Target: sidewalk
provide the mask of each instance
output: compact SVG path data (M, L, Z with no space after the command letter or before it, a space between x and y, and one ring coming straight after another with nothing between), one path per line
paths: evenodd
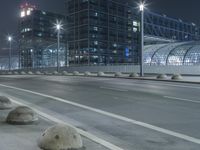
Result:
M38 123L30 125L10 125L5 122L6 117L10 110L0 110L0 139L1 137L0 144L0 149L3 150L40 150L37 145L37 140L40 135L44 132L44 130L54 125L55 125L55 123L46 119L40 117L40 121ZM100 145L96 143L95 143L88 139L84 137L82 137L84 146L85 146L87 150L107 150L107 149Z

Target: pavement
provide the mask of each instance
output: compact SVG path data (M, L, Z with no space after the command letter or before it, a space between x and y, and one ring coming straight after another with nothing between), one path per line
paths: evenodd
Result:
M39 150L41 149L37 146L37 142L41 134L48 128L55 125L56 123L52 121L47 118L45 118L42 116L40 116L39 120L40 121L31 125L11 125L6 123L5 121L8 114L10 110L0 110L0 138L1 136L0 145L0 149L3 150ZM108 150L108 149L99 144L98 144L83 136L82 137L82 138L84 145L87 149L88 150ZM17 105L13 106L16 107Z
M18 76L0 76L0 94L5 95L19 102L37 109L46 114L70 124L99 138L99 140L103 140L124 150L200 150L200 101L199 84L160 81L116 78L105 78L73 76ZM25 138L30 135L35 131L35 135L48 125L51 125L51 122L43 120L42 124L36 126L37 130L30 128L23 132ZM16 145L20 145L21 141L15 140L16 136L14 135L15 131L8 132L10 127L3 123L3 127L7 126L7 131L0 127L0 135L6 131L7 137L11 136L10 140ZM9 142L9 137L0 141L0 145L6 146L6 141ZM88 149L93 148L95 142L89 139L90 143ZM15 150L22 150L27 148L19 148ZM34 141L35 139L26 139L29 141ZM102 143L98 143L96 150ZM102 147L98 149L103 150Z

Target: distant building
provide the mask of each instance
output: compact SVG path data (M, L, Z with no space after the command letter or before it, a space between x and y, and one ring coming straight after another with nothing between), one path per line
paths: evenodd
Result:
M139 34L140 20L140 16L134 1L132 0L66 0L66 13L68 25L67 28L67 42L69 47L70 59L71 64L105 65L109 64L124 63L136 63L137 65L140 56L139 53L139 43L140 39ZM145 32L145 44L150 44L171 42L186 41L198 40L200 36L199 28L195 24L191 23L186 23L179 19L170 18L164 15L160 15L149 11L145 11L145 15L144 19L145 25L144 24Z
M20 9L19 30L19 39L20 59L20 63L22 68L40 67L51 66L55 66L56 61L53 60L55 60L57 48L52 49L48 49L51 45L55 45L57 42L57 33L56 33L54 28L53 27L56 20L65 20L65 17L62 15L50 12L39 10L33 5L31 5L27 3L26 3L22 5L21 5ZM65 63L65 54L62 52L66 50L64 46L60 48L60 54L62 54L59 58L60 62L60 66L64 65ZM63 44L65 39L64 37L64 33L61 33L61 41ZM49 64L46 59L44 59L51 56L52 60Z

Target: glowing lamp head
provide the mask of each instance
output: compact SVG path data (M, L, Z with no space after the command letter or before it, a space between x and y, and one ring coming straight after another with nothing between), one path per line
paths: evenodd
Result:
M139 5L139 10L142 11L144 11L145 5L146 4L142 3Z
M12 37L10 36L8 36L8 41L11 42L12 41Z
M60 24L56 24L56 29L59 30L61 29L61 25Z

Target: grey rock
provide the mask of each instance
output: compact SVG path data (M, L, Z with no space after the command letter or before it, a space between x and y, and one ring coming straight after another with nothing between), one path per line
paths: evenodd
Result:
M156 77L157 79L166 80L167 79L167 75L165 74L160 74Z
M80 135L75 128L64 124L59 124L57 125L56 125L47 129L40 137L38 140L38 147L44 150L83 150L83 144L82 139Z
M175 74L170 78L173 80L182 80L184 78L179 74Z
M11 109L12 107L12 103L9 98L8 98L4 96L0 96L0 110L5 109Z
M132 73L128 76L131 77L139 77L138 73Z
M38 116L31 108L24 106L20 106L16 108L9 113L6 120L7 123L12 124L20 125L31 124L38 121Z
M122 77L122 73L120 72L116 72L115 75L115 77Z
M91 76L91 73L88 71L87 71L83 74L86 76Z
M98 72L97 76L101 77L99 76L105 76L105 73L100 71L101 72Z
M73 75L78 76L79 74L79 72L78 71L74 71L73 74Z

